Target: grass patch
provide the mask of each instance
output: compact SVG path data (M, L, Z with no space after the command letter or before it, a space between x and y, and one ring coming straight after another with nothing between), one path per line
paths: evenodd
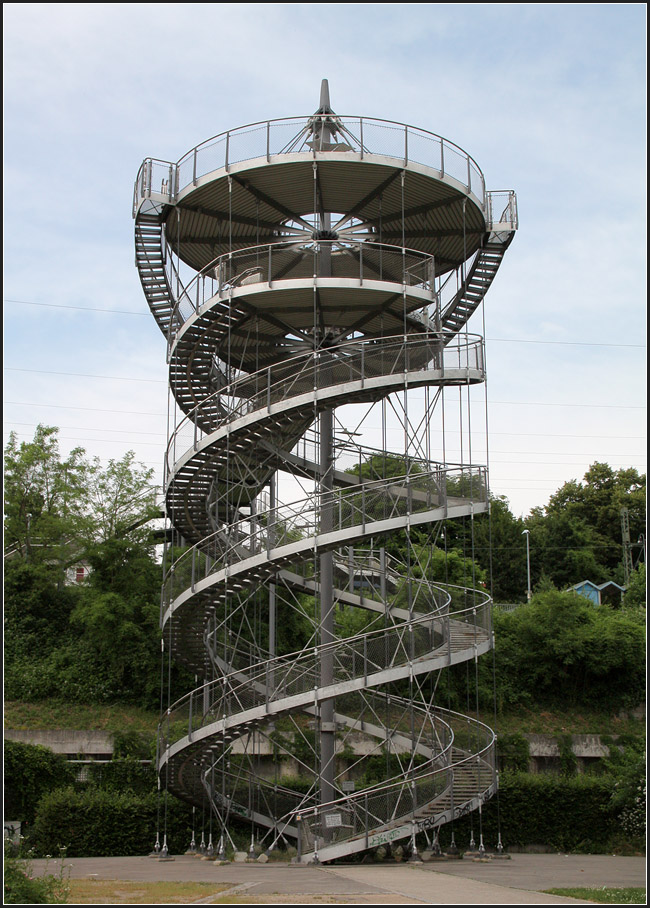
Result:
M10 701L5 703L4 727L10 729L22 730L39 729L103 730L109 732L130 730L140 733L155 735L159 718L157 713L119 704L111 705L86 705L53 700L32 703ZM522 709L498 716L496 722L496 732L503 734L518 732L525 734L590 734L613 735L627 734L641 736L645 735L645 721L631 718L623 719L615 715L599 712L547 709ZM276 720L276 727L279 732L295 731L295 726L288 720ZM310 720L304 716L305 725Z
M22 730L41 729L101 730L108 732L123 732L127 730L155 736L159 718L158 714L133 707L121 705L88 705L52 700L33 703L26 703L15 701L9 701L4 703L4 727L8 729Z
M576 711L572 710L544 709L539 707L534 709L523 709L497 716L496 721L496 732L503 734L519 732L523 734L547 734L551 735L566 734L636 735L645 736L645 721L633 718L622 718L611 714L586 710Z
M544 891L549 894L609 904L646 904L646 889L634 887L620 888L601 887L599 888L555 888Z
M217 884L206 882L137 882L110 880L69 879L70 892L68 901L73 904L186 904L213 896L216 900L222 892L230 888L232 884Z

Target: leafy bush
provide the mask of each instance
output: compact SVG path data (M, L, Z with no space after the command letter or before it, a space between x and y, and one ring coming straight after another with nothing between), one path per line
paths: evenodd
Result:
M588 702L593 709L618 709L622 706L635 706L644 699L645 687L645 646L643 622L634 611L613 611L605 607L595 607L577 594L548 591L534 596L530 603L510 612L494 611L496 686L500 709L533 704L575 704ZM491 689L491 660L482 660L480 668L485 690Z
M88 766L90 783L100 788L115 790L122 792L127 791L145 795L155 791L157 778L155 770L151 764L143 764L138 760L131 757L117 758L107 763L92 763Z
M74 777L74 770L64 757L54 753L46 747L7 740L4 745L4 781L5 817L31 824L34 818L36 807L42 796L53 789L73 783Z
M616 780L611 776L580 775L568 777L554 775L504 772L501 776L499 793L483 806L481 818L477 812L454 822L455 842L461 850L467 848L472 828L477 844L479 828L482 824L485 848L495 847L498 840L499 826L504 847L540 844L564 852L602 852L611 850L612 842L620 837L621 828L619 814L613 807L611 799ZM447 843L451 827L444 827L439 840L443 846Z
M58 789L45 796L40 802L32 832L32 842L36 853L43 855L55 853L60 845L65 846L69 857L127 856L148 854L152 848L160 819L161 833L166 821L168 848L179 853L185 850L191 838L191 808L171 796L167 796L167 803L155 793L139 794L132 791L122 791L92 787L82 791L71 788Z
M516 732L509 734L500 734L497 739L497 753L500 767L502 771L523 772L527 772L530 758L530 748L529 743L521 733Z
M604 761L605 768L616 774L616 780L611 797L612 808L618 813L621 830L624 834L632 839L644 840L646 830L646 766L645 743L641 739L623 740L617 742L625 747L610 746L610 757Z
M31 862L27 859L17 857L12 854L6 841L5 846L4 875L4 904L66 904L69 893L69 887L64 879L63 868L59 876L48 874L41 877L33 877L31 867Z

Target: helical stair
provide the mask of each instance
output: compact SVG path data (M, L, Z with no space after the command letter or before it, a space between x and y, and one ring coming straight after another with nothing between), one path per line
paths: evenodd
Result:
M466 326L490 287L518 223L514 192L486 192L482 173L472 158L448 140L405 124L333 114L325 79L318 111L310 117L268 121L226 132L194 148L177 163L146 158L136 178L133 206L136 261L145 297L167 343L172 408L164 481L171 540L165 553L161 621L165 653L195 673L196 687L164 713L159 730L158 773L164 788L210 814L224 855L230 819L244 820L269 849L281 841L297 844L299 862L327 861L410 837L477 809L497 790L494 733L477 719L446 710L435 701L435 677L449 666L478 658L492 647L489 597L484 591L437 582L428 562L446 520L478 516L489 508L486 467L446 461L444 435L444 393L468 391L485 380L483 339ZM382 778L369 781L363 770L370 755L386 761ZM303 784L293 788L278 776L277 763L291 766ZM431 430L442 412L442 441ZM262 753L274 753L275 777Z

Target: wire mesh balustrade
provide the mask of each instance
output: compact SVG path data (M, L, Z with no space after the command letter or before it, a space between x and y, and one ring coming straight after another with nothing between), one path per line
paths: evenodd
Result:
M441 178L451 177L476 198L482 207L485 203L485 182L482 172L472 157L453 142L422 129L405 124L373 118L337 116L334 121L345 140L335 145L314 145L313 136L319 120L327 126L332 119L317 114L309 118L289 118L263 121L228 131L205 141L188 152L176 163L146 159L137 178L134 193L134 214L141 200L161 196L175 203L180 194L208 174L246 162L262 159L267 162L279 155L294 155L312 157L317 153L351 153L360 159L371 154L396 159L406 166L410 162L435 169ZM305 128L306 119L311 126Z
M320 507L322 492L315 491L301 500L226 524L183 553L170 566L163 581L163 600L167 605L188 587L209 576L264 552L270 557L272 550L279 555L283 546L293 545L297 557L301 548L306 552L320 532ZM409 473L384 479L370 480L326 493L333 506L333 527L330 533L376 524L444 507L448 499L450 487L454 498L477 502L486 500L485 468L468 466L442 472L437 468L429 472ZM377 526L376 533L381 533L381 526Z
M310 351L293 356L276 365L266 367L251 374L243 374L230 381L232 370L224 372L224 386L208 396L185 415L171 434L167 452L167 472L172 476L176 460L189 451L189 445L195 451L203 437L225 424L232 426L233 422L256 412L263 418L274 405L283 404L289 407L292 399L304 395L313 396L314 390L339 389L340 394L349 394L349 389L340 387L350 382L363 382L396 376L406 378L410 387L417 384L419 374L424 381L424 373L435 371L440 373L440 378L461 383L468 380L479 380L484 374L484 344L481 336L465 334L452 343L438 337L426 334L351 341L331 347L324 351Z
M170 707L160 728L163 751L177 740L208 726L220 726L214 729L215 734L242 723L250 711L250 719L263 718L273 702L287 708L294 708L299 701L308 706L311 701L325 699L329 693L322 691L314 695L319 683L321 661L325 653L333 653L336 668L332 684L341 686L339 705L342 711L350 707L344 696L354 693L354 683L363 681L364 685L381 682L382 673L400 666L408 667L413 661L433 655L431 646L442 640L439 651L451 650L449 642L451 638L450 629L454 624L471 626L473 633L472 638L461 641L464 649L489 642L490 602L487 596L480 605L438 616L423 616L402 624L380 629L312 649L276 657L256 664L246 664L244 650L240 669L226 674L194 691ZM222 640L223 647L220 668L231 667L234 653ZM215 641L214 652L219 653L220 641ZM284 702L296 698L290 705Z

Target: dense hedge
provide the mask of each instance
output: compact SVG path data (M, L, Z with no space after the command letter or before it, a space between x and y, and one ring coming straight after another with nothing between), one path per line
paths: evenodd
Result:
M128 790L136 794L144 795L155 791L157 782L157 775L152 764L144 764L134 758L124 758L105 763L92 763L88 765L88 772L90 784L105 789L117 790L121 792Z
M486 804L480 818L477 812L454 823L455 841L460 850L468 850L472 830L478 846L481 827L485 847L489 850L497 845L500 819L501 840L506 850L510 846L543 845L558 851L601 852L610 850L614 841L622 837L620 819L610 803L615 780L610 776L577 776L570 778L544 774L502 773L499 795ZM145 855L152 850L159 815L162 834L165 804L164 795L124 793L94 788L83 791L61 788L44 797L39 807L30 842L39 854L58 854L59 846L65 846L70 857L95 856ZM191 809L170 796L167 801L167 842L170 852L177 854L185 851L191 839ZM443 849L449 844L451 828L448 824L439 834Z
M70 784L74 781L75 772L64 756L53 753L50 749L42 746L4 740L4 815L6 819L31 824L34 818L36 807L42 796L50 790Z
M121 856L145 855L151 852L154 845L159 816L161 828L161 843L165 807L164 794L159 797L157 793L137 794L132 791L121 792L93 787L82 791L72 788L58 789L45 796L40 803L30 838L30 843L38 855L58 854L61 847L66 847L68 857ZM181 854L188 847L191 837L191 808L171 797L167 797L167 843L170 851Z
M505 772L501 775L499 793L484 806L481 819L477 812L454 823L455 842L461 850L467 849L472 830L477 846L481 824L485 848L490 849L497 845L500 825L502 843L506 849L510 846L542 845L564 852L607 851L614 840L622 834L619 818L611 803L615 781L612 776L579 775L571 777L547 774L511 773ZM449 843L451 827L446 825L440 835L440 841L443 846Z

